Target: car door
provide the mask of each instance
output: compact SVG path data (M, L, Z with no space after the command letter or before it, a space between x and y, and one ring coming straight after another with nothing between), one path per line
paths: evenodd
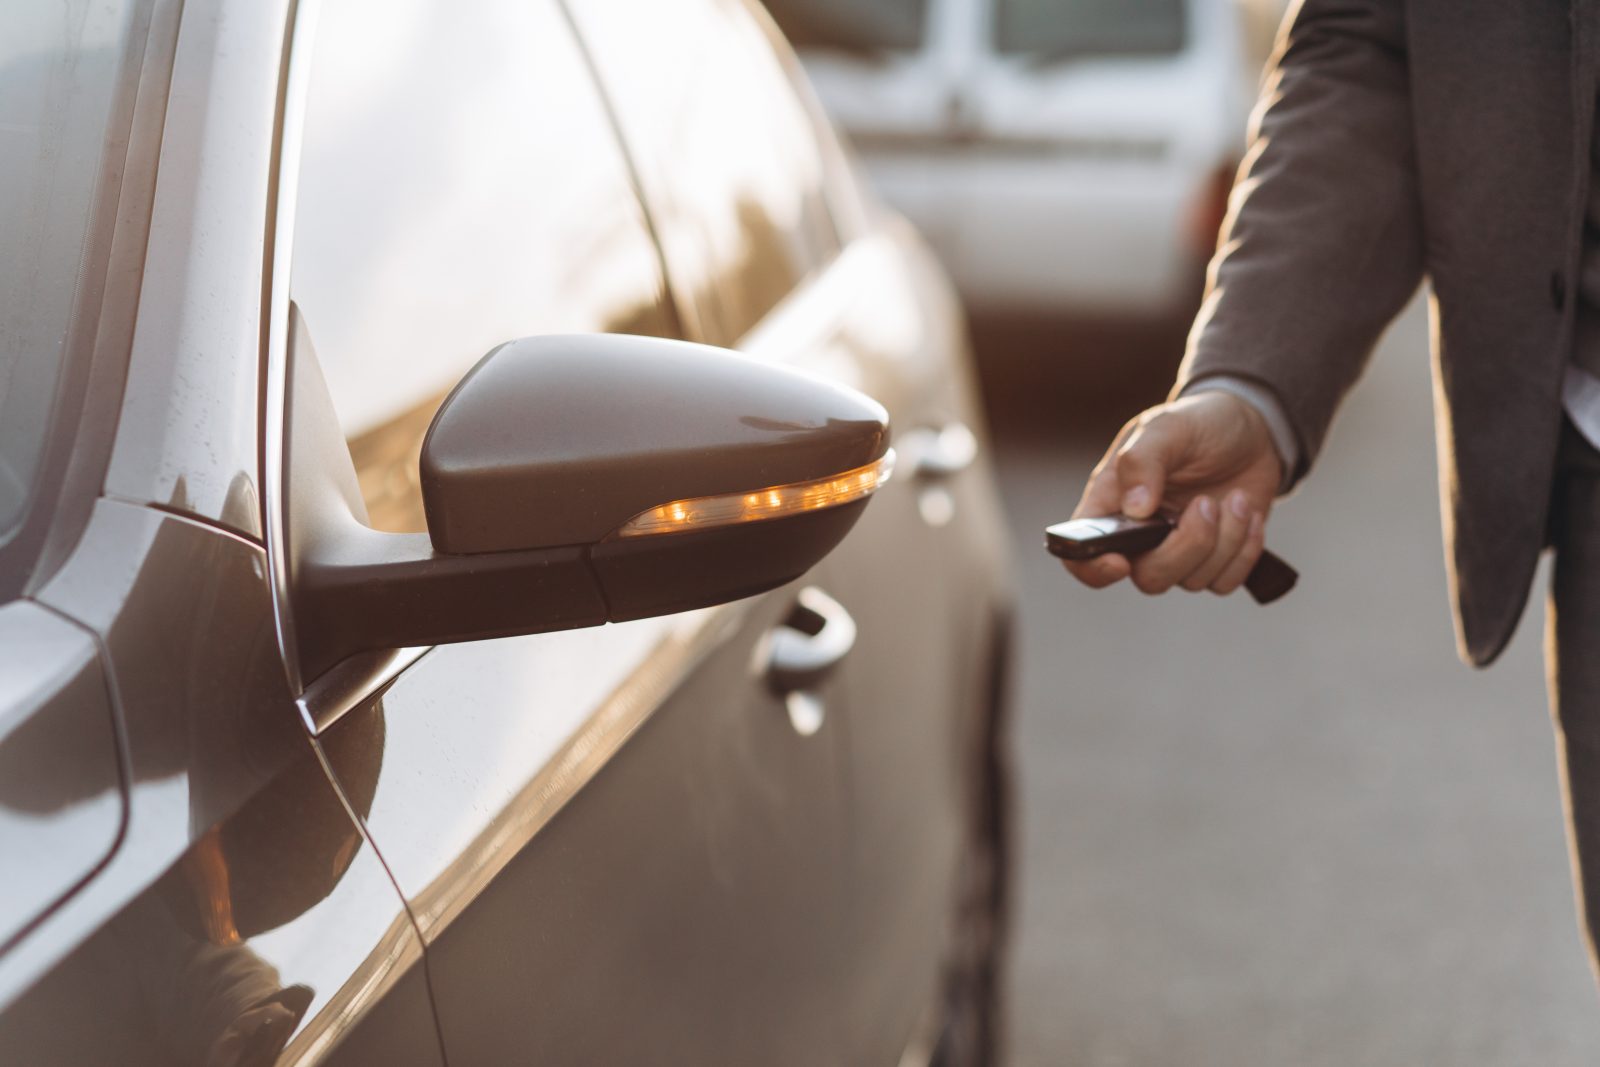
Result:
M869 205L797 80L793 60L757 6L737 0L664 0L629 7L595 0L568 0L614 105L662 239L668 270L694 336L834 378L876 397L891 411L900 466L852 537L807 576L854 621L856 648L839 665L825 710L848 740L852 966L846 979L848 1014L841 1032L852 1062L890 1062L910 1044L926 1016L937 1016L967 874L964 864L990 741L988 686L1006 588L997 505L984 459L963 321L943 275L909 227Z
M0 1030L0 1059L27 1064L394 1064L439 1067L441 1053L423 979L420 942L400 897L355 820L386 770L382 707L368 708L326 752L346 767L344 796L334 790L283 682L262 547L176 515L102 499L75 553L40 591L38 636L83 634L104 650L107 678L116 697L121 773L112 776L127 806L115 848L77 893L19 941L0 966ZM92 733L32 747L33 766L8 781L51 812L44 833L80 834L108 797L85 750ZM44 710L96 711L92 673ZM27 788L54 768L49 789Z
M339 741L382 699L385 766L363 820L420 927L446 1052L451 1064L705 1062L809 1063L836 1060L839 989L848 963L843 885L843 761L835 730L794 718L769 680L774 658L814 640L793 587L723 607L593 629L360 657L308 682L307 707L340 779ZM373 525L393 531L423 529L415 466L422 436L445 391L491 347L519 337L552 332L680 333L679 317L630 170L563 11L551 0L480 0L433 8L364 0L330 0L322 6L304 83L303 134L290 150L288 296L274 312L285 326L291 300L326 379Z
M120 789L119 749L103 665L90 634L32 601L18 600L0 606L0 838L8 858L6 878L0 884L0 950L16 943L56 905L89 878L113 851L126 811L126 800Z

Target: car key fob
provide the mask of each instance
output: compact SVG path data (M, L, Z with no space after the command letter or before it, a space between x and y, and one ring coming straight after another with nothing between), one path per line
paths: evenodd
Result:
M1084 560L1111 553L1134 555L1153 549L1164 541L1176 524L1176 518L1163 513L1147 519L1136 519L1121 515L1073 519L1049 526L1046 531L1046 548L1055 556L1070 560ZM1296 583L1299 574L1278 556L1264 550L1245 582L1246 589L1258 604L1268 604L1288 593Z

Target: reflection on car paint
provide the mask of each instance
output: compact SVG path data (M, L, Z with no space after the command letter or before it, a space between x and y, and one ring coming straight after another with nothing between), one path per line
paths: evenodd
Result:
M377 704L351 716L337 744L346 797L336 794L288 694L274 635L261 548L212 527L113 501L101 501L77 552L39 598L94 631L118 683L116 693L130 773L127 837L102 872L3 960L0 995L36 983L0 1015L0 1046L29 1064L142 1063L247 1064L323 1056L321 1062L437 1064L438 1051L419 968L420 944L393 885L351 815L369 807L385 757L383 711ZM415 1046L385 1060L361 1059L394 1033ZM387 1019L406 1003L418 1018L412 1023ZM85 793L105 786L87 778L68 788Z
M811 122L756 21L732 5L689 3L628 5L586 2L571 4L572 14L617 105L623 136L639 162L641 183L672 271L673 286L692 320L694 338L722 345L734 345L802 279L816 272L838 252L841 240L823 196L824 166Z
M65 895L106 859L122 831L125 810L119 752L107 684L93 639L88 632L35 603L18 600L0 607L0 855L8 858L0 884L0 954L16 940L59 898Z

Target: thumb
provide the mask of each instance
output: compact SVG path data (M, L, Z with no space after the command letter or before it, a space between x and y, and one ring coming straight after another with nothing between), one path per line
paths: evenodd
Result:
M1167 412L1148 419L1132 434L1120 449L1116 459L1117 480L1122 490L1121 510L1132 518L1148 518L1156 512L1162 500L1169 472L1186 448L1188 436L1182 424L1184 420Z

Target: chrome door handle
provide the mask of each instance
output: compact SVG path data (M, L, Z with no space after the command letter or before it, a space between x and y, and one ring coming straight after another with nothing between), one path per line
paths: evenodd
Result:
M961 421L952 421L939 428L919 428L906 433L897 443L897 453L910 472L913 485L917 485L917 508L925 523L932 527L943 527L950 523L956 512L956 498L943 483L972 464L978 453L978 442L970 429Z
M816 689L853 648L857 632L854 620L838 602L815 587L806 587L799 592L795 605L785 622L770 632L765 674L769 688L784 699L792 725L803 737L813 734L822 726L825 710Z
M969 467L977 457L978 443L970 428L960 421L952 421L939 428L918 428L907 433L897 444L897 451L914 478L929 479L949 477Z

